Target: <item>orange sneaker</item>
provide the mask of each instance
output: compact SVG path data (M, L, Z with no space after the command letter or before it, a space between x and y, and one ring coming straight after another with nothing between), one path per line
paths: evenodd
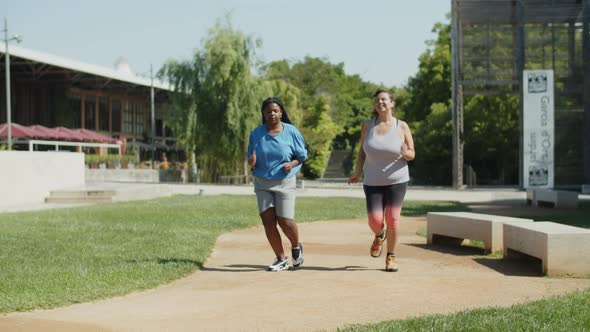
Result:
M383 242L385 241L386 237L384 232L380 235L376 235L370 249L370 253L372 257L378 257L381 255L383 247Z
M396 272L398 271L398 267L395 261L395 254L391 253L388 253L386 257L386 265L385 270L388 272Z

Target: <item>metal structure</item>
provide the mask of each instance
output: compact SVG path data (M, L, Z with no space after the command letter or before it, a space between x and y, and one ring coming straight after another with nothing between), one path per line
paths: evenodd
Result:
M5 52L5 73L6 101L6 105L7 109L6 112L8 127L8 150L12 149L11 119L11 102L10 95L11 97L10 84L10 64L9 41L13 40L20 43L22 39L20 36L16 35L9 38L8 35L8 25L7 20L8 19L4 18L4 28L2 31L4 32Z
M526 69L553 69L555 74L555 131L556 135L555 156L556 186L577 186L590 183L590 0L452 0L452 20L451 25L452 49L453 173L453 186L460 189L463 185L463 148L464 144L463 111L464 100L471 95L522 95L522 72ZM520 99L519 119L521 134L523 107ZM523 142L520 134L519 157L523 152ZM522 158L520 158L520 186L522 187Z

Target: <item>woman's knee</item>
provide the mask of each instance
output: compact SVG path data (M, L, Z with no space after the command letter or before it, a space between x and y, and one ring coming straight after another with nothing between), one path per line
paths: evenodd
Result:
M294 224L294 220L289 218L279 217L277 217L278 224L282 227L290 227Z
M383 214L379 213L369 213L368 216L368 222L371 229L379 229L383 228Z
M267 225L276 227L277 222L277 218L275 210L272 207L264 211L259 214L264 226L267 227Z
M387 227L390 228L398 227L400 222L401 217L397 217L393 218L388 218L386 219Z
M386 214L386 222L388 227L395 227L399 226L400 221L401 217L401 208L394 208L390 209L387 209Z

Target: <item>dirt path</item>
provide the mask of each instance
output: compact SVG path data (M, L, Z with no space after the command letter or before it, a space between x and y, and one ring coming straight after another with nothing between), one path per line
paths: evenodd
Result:
M180 331L213 330L306 331L325 329L332 330L348 324L371 322L437 313L448 313L477 307L510 305L590 287L590 279L560 279L539 277L531 263L516 261L503 261L479 256L480 252L475 249L425 246L425 238L415 235L417 229L425 226L425 218L403 218L401 244L398 249L400 273L383 273L384 258L373 259L367 253L372 237L364 220L346 220L299 224L307 260L300 269L274 273L263 271L273 257L260 226L220 236L204 269L176 282L151 290L111 299L50 310L0 316L0 331Z

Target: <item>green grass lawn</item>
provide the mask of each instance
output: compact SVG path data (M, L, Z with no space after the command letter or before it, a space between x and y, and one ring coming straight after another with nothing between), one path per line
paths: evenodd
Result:
M574 209L563 209L556 212L551 208L544 208L546 213L542 217L536 216L520 215L514 217L529 218L533 219L536 221L550 221L569 225L579 227L590 229L590 201L579 202L578 208Z
M409 319L346 327L338 330L343 332L358 331L431 331L435 332L448 331L479 331L483 332L494 331L535 331L557 332L590 331L590 289L570 294L513 306L506 308L490 308L469 310L449 315L435 315Z
M260 224L254 196L175 196L153 200L105 204L87 207L29 212L0 214L0 313L48 308L110 297L157 286L186 275L202 267L219 235L234 230ZM482 309L446 316L436 316L371 325L350 327L345 330L387 330L446 331L465 330L475 331L496 330L582 330L579 326L590 327L588 318L590 291L583 291L575 294L506 309ZM297 222L334 219L366 218L365 200L361 198L317 198L300 197L297 201ZM403 214L407 216L420 216L429 211L467 211L466 206L457 203L405 201ZM582 214L545 220L583 221ZM521 320L515 329L503 328L515 320ZM573 316L574 325L558 323ZM554 320L560 325L545 325Z

